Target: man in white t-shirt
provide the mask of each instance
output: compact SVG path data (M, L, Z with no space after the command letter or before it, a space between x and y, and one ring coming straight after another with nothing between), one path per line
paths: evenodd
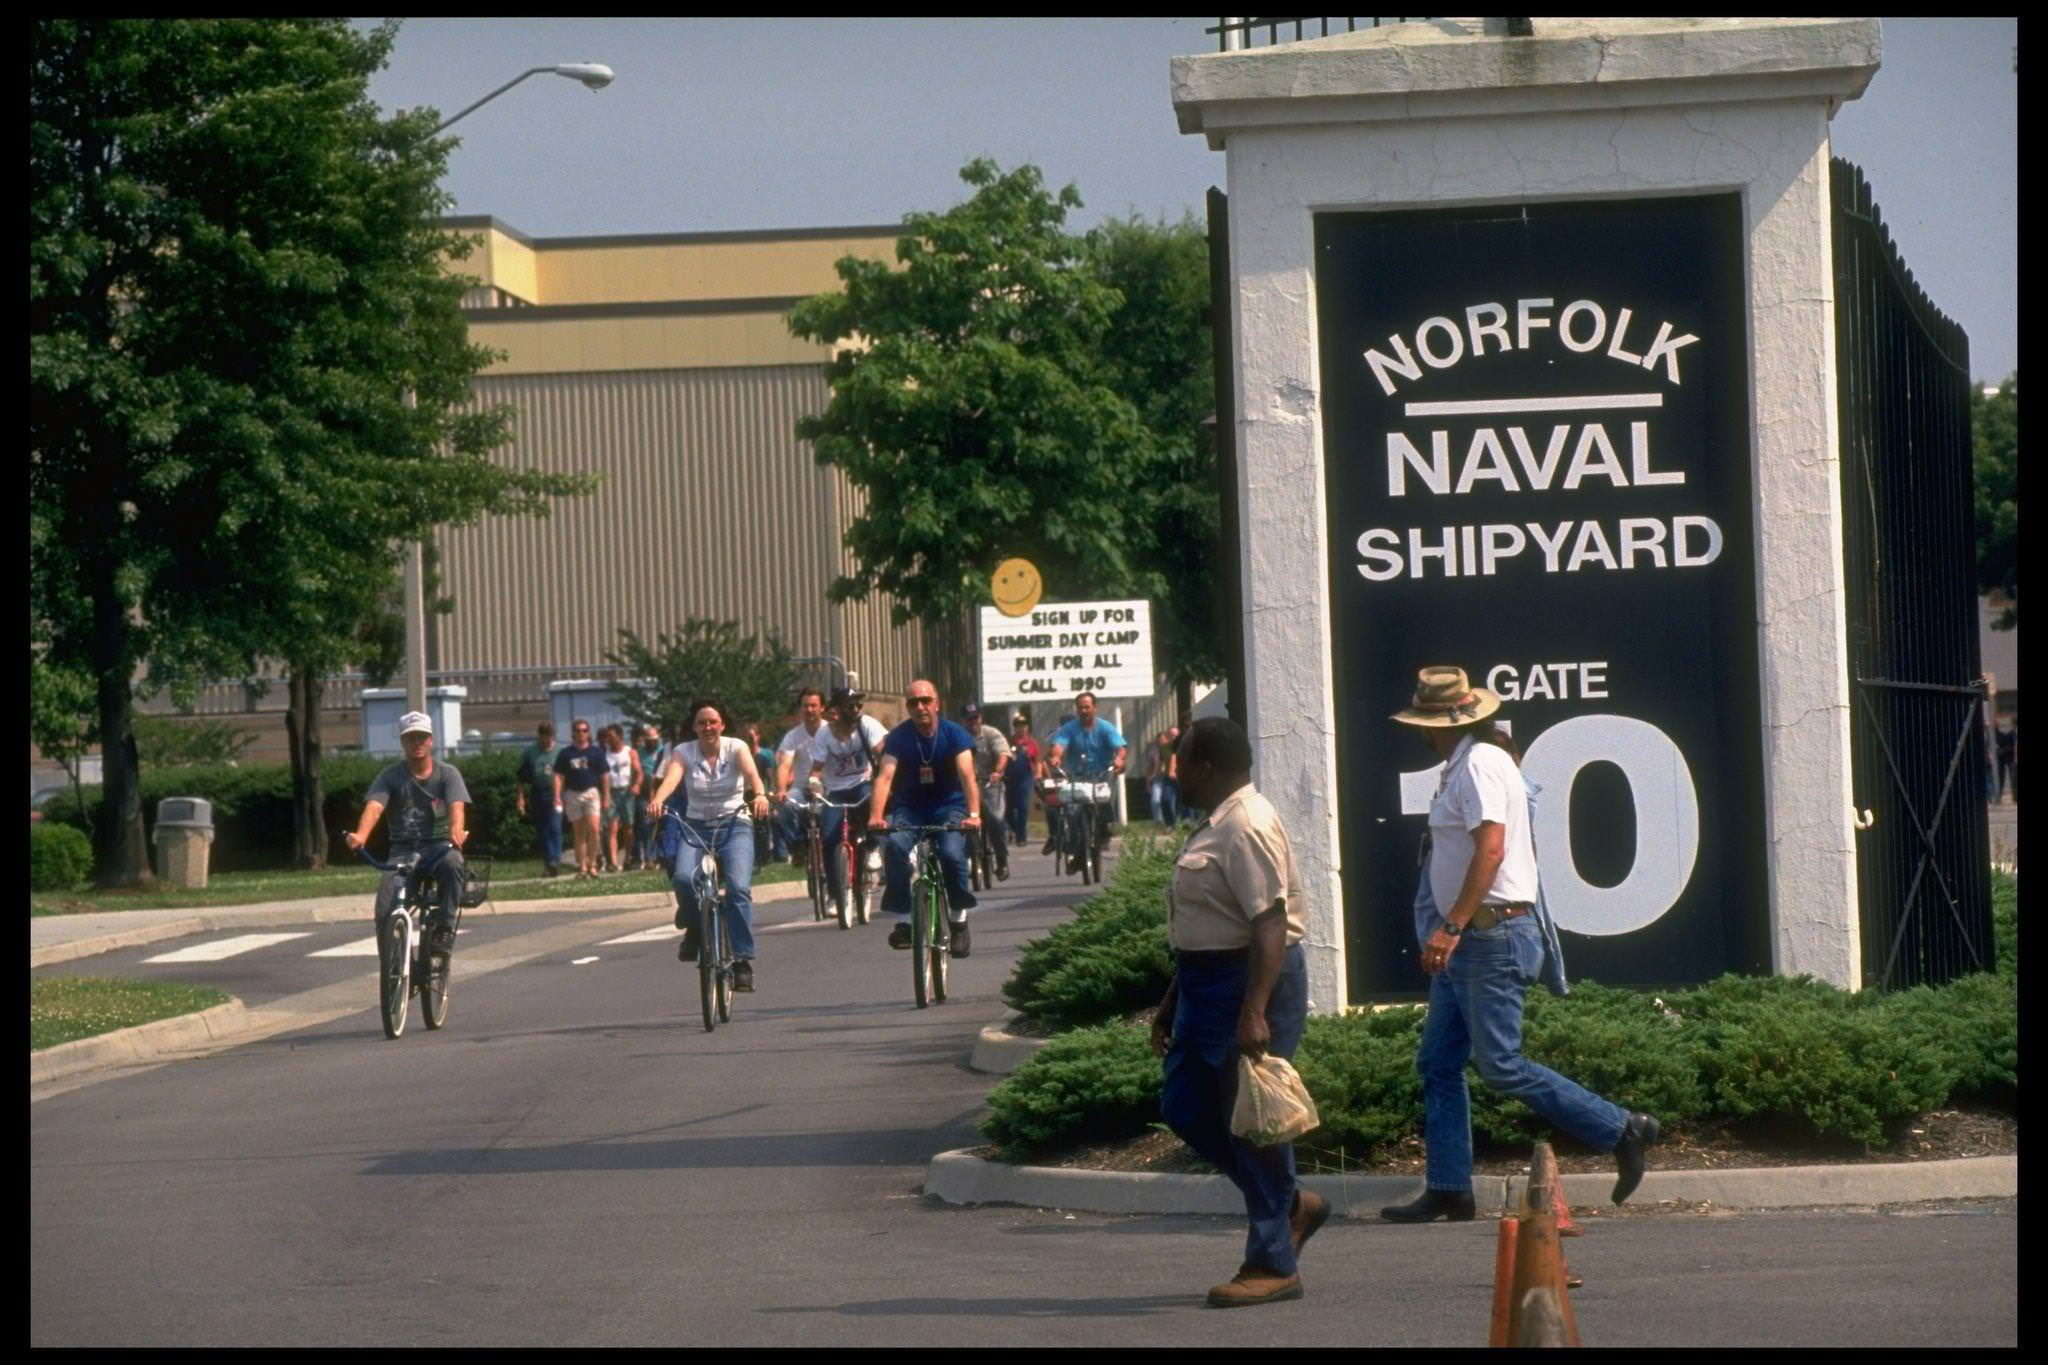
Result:
M1522 1101L1547 1122L1597 1151L1613 1152L1619 1173L1612 1200L1620 1204L1637 1186L1645 1170L1645 1149L1660 1136L1655 1118L1623 1109L1568 1078L1527 1058L1521 1051L1523 997L1528 985L1545 977L1556 942L1541 896L1530 826L1530 796L1511 737L1491 719L1501 703L1496 693L1470 685L1462 669L1440 666L1421 669L1411 705L1391 718L1418 731L1443 761L1442 777L1429 811L1429 861L1415 910L1422 966L1430 979L1428 1006L1417 1058L1425 1106L1426 1189L1416 1200L1380 1210L1386 1222L1464 1221L1475 1217L1467 1065L1496 1093Z
M819 689L805 688L799 695L799 722L784 734L777 746L774 799L778 806L777 819L781 827L785 846L790 849L793 862L802 863L805 854L798 807L788 802L787 797L792 784L806 780L812 765L810 749L814 740L824 729L825 698Z

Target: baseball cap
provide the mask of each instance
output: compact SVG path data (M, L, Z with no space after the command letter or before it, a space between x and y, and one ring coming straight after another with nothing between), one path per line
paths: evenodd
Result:
M959 710L959 715L963 717L976 717L980 715L980 709L977 702L970 701L963 704Z
M424 732L431 736L433 732L433 726L429 717L423 712L407 712L398 719L397 732L401 738L406 735L417 732Z

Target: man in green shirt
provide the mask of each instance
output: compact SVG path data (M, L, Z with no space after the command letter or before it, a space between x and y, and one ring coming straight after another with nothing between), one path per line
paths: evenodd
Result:
M548 878L558 875L562 846L561 813L555 799L552 769L557 748L552 720L543 720L537 728L537 742L526 747L520 759L517 799L519 814L534 823L540 850Z

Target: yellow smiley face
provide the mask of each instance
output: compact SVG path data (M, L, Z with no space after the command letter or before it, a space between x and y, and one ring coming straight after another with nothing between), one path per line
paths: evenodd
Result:
M991 585L994 603L1005 616L1019 617L1028 613L1038 604L1043 590L1043 583L1038 571L1028 560L1013 558L1000 562L993 573Z

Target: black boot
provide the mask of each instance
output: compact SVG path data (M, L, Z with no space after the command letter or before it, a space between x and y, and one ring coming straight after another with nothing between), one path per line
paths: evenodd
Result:
M1402 1223L1425 1223L1441 1218L1447 1221L1469 1221L1475 1217L1475 1203L1471 1193L1426 1189L1421 1196L1407 1204L1385 1207L1380 1210L1383 1221Z
M1614 1150L1618 1173L1617 1182L1612 1193L1612 1201L1618 1205L1625 1201L1640 1183L1646 1167L1645 1149L1656 1142L1660 1135L1660 1126L1654 1118L1644 1113L1635 1112L1629 1114L1622 1136Z

